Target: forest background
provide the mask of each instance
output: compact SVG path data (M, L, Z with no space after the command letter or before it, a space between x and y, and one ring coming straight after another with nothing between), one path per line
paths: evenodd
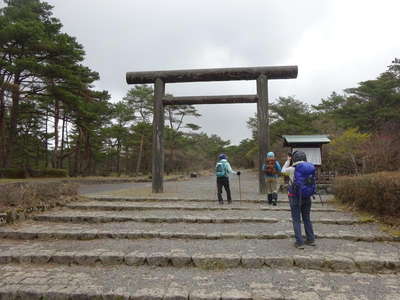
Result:
M153 111L153 87L148 85L137 85L127 91L126 96L115 103L111 103L109 92L95 90L94 84L100 75L84 65L85 52L83 46L73 37L61 31L62 23L52 16L52 7L46 3L38 0L4 0L6 6L0 10L0 177L10 177L116 175L136 175L149 174L151 170L152 117ZM382 66L383 73L374 78L347 89L340 93L334 92L316 105L308 105L306 100L293 97L279 97L270 104L270 132L272 149L283 163L288 149L283 147L282 135L299 134L328 134L333 142L323 148L323 170L342 175L362 174L400 169L400 60L395 58L390 66ZM166 107L165 152L166 173L179 173L199 171L213 168L218 154L226 153L235 168L257 168L257 129L256 118L250 118L247 123L253 134L236 146L216 135L208 135L194 122L187 123L188 116L191 120L201 117L195 106Z

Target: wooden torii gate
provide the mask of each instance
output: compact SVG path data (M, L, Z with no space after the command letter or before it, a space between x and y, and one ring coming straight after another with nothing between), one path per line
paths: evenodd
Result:
M200 69L161 71L137 72L128 72L126 75L126 80L128 84L154 84L154 105L153 128L152 177L152 189L153 193L163 193L164 155L164 139L163 135L164 127L164 105L170 105L218 104L239 103L257 103L258 134L259 146L259 193L266 193L266 186L263 173L261 168L264 158L270 147L269 143L268 96L268 80L275 79L289 79L296 78L298 73L298 66L264 66L262 67L235 68ZM204 96L184 97L165 97L165 83L192 82L215 81L231 81L233 80L257 80L257 95Z

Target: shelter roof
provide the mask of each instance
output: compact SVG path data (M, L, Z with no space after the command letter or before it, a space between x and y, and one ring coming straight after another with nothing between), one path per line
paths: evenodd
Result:
M282 137L286 146L294 145L299 144L325 144L330 143L330 139L329 139L328 135L283 135Z

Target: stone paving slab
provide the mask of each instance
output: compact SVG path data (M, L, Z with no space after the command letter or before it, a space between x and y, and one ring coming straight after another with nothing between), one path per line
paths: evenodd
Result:
M287 219L291 217L290 211L282 211L278 210L274 211L266 210L267 211L257 210L214 210L196 211L176 209L177 210L167 210L151 209L142 211L134 209L125 210L123 205L120 209L114 212L111 210L98 210L94 208L82 209L71 209L67 208L59 209L49 212L37 213L40 215L50 214L55 216L71 214L75 215L100 214L109 214L123 216L154 217L165 218L181 216L183 217L200 218L206 217L209 218L233 218L237 219L242 218L268 218ZM358 218L346 212L334 211L336 212L311 212L311 217L314 219L323 218L327 218L328 215L330 219L346 219L357 220Z
M97 215L93 213L85 214L80 213L79 215L69 214L71 215L53 215L45 214L32 217L33 220L49 222L61 222L84 223L82 222L95 223L120 222L138 222L161 223L244 223L248 222L255 223L262 223L267 224L281 222L292 222L288 219L282 220L270 218L220 218L198 217L151 217L121 216L117 214L104 216L99 214ZM313 224L328 224L347 225L362 224L366 222L361 220L337 219L313 219Z
M196 267L206 269L218 269L243 267L248 268L260 268L264 267L275 268L292 268L311 269L325 271L341 272L352 273L356 272L377 274L398 273L400 270L400 257L395 255L380 256L366 252L331 254L324 252L315 252L311 255L307 253L289 256L258 256L253 254L247 255L228 254L224 253L218 254L210 254L196 253L192 255L182 251L148 253L135 251L127 254L121 252L92 250L82 253L45 250L45 255L40 251L34 252L18 252L18 250L0 252L0 264L20 263L21 264L38 264L42 265L45 263L53 264L89 266L100 265L106 266L113 265L120 265L139 266L143 265L163 267L171 266L176 267Z
M53 241L28 241L2 240L0 247L0 263L6 264L15 262L28 263L85 264L94 264L97 260L104 265L113 264L123 264L129 254L135 262L140 258L142 264L167 266L168 265L180 266L184 265L208 268L249 266L254 267L253 265L273 267L294 267L351 272L398 272L400 267L400 247L398 243L378 243L358 242L331 240L317 240L317 247L307 247L305 251L294 248L291 241L283 240L189 240L170 239L166 240L154 239L132 240L106 240L76 241L65 241L61 240ZM174 257L178 262L174 263Z
M215 211L207 212L173 210L165 211L154 210L140 211L117 211L119 212L110 211L72 210L64 209L49 213L45 213L34 216L33 219L38 221L55 222L88 222L93 223L116 222L125 222L129 221L136 222L169 223L236 223L253 222L264 223L291 222L290 215L288 212L277 211L273 212L267 211L257 211L253 212L245 211L225 211L219 212ZM335 213L329 213L329 218L326 218L327 214L320 212L314 212L311 217L314 223L347 225L368 223L370 220L361 220L346 213L337 212Z
M96 224L84 223L80 224L72 223L55 223L32 221L23 222L25 223L0 228L0 237L4 238L29 239L45 239L54 238L65 239L72 238L86 239L109 238L126 238L135 239L145 237L171 238L204 239L234 239L241 238L254 239L277 238L285 238L294 236L291 222L281 222L269 224L250 223L162 223L132 222L100 223ZM319 238L341 239L359 241L399 241L399 237L394 237L386 233L382 232L377 224L369 223L365 224L347 225L347 226L331 224L314 224L314 230Z
M248 269L244 268L238 273L235 268L215 271L196 268L188 268L113 266L99 268L76 266L25 266L12 264L5 266L0 266L0 299L48 299L137 299L190 299L202 300L221 299L248 299L335 300L339 299L350 300L397 300L400 292L397 275L377 275L357 273L348 274L297 269L292 270L263 268L259 269Z
M229 239L283 239L294 238L294 234L292 230L282 231L275 231L270 233L230 232L222 233L218 231L209 233L195 232L169 231L165 231L165 229L148 231L136 230L113 231L109 230L89 229L78 229L72 230L67 227L62 229L53 228L49 229L37 228L24 229L15 230L11 228L0 228L0 238L7 239L27 240L42 239L58 239L81 240L106 239L148 239L152 238L165 239L183 239L187 240L194 239L218 240ZM385 234L357 233L345 231L323 233L316 231L315 236L319 239L334 239L356 241L363 241L374 242L383 241L400 242L400 238Z
M109 201L92 201L86 202L69 204L64 207L71 209L79 209L102 210L140 210L177 210L200 211L290 211L290 207L287 205L272 206L263 204L250 205L241 203L228 205L220 205L217 203L195 203L194 205L190 203L174 203L152 202L148 203L138 202L133 204L125 202ZM336 208L324 206L322 207L313 207L312 212L339 212Z

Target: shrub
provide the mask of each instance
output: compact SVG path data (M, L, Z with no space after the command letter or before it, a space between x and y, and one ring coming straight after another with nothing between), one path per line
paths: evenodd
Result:
M400 172L380 172L359 176L349 176L337 177L334 182L334 192L337 199L343 203L352 205L362 210L367 211L379 216L400 216Z
M0 178L21 179L28 177L38 178L43 177L66 177L69 175L68 174L67 170L63 169L29 169L25 171L24 169L14 168L8 168L4 169L0 169Z
M19 179L26 178L26 172L23 170L25 169L13 168L2 168L4 169L0 169L0 178L6 178Z
M67 177L68 175L68 174L67 170L63 169L43 169L41 170L40 171L40 176L38 177Z

